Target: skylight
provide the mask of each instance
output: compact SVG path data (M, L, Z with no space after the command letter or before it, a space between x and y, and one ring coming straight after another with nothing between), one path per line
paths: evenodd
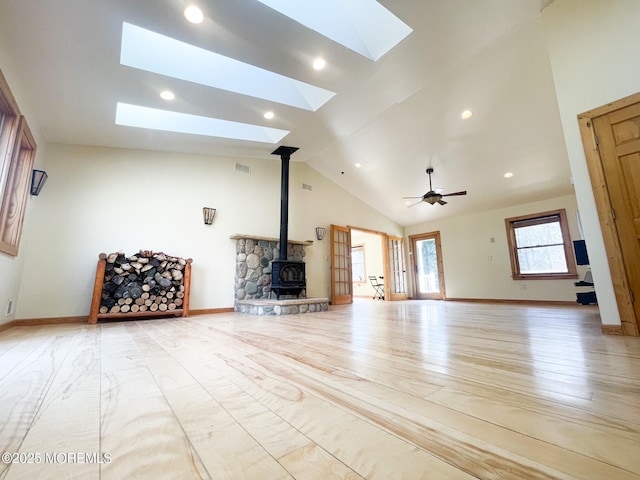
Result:
M315 111L325 104L336 93L218 54L162 35L128 23L124 22L123 27L121 53L121 64L132 67L192 82L308 110Z
M289 131L207 117L169 111L134 105L118 102L116 113L116 124L125 126L192 134L269 143L276 144L290 132Z
M372 60L376 61L408 36L413 30L375 0L257 0L265 5L276 10L286 16L336 42Z

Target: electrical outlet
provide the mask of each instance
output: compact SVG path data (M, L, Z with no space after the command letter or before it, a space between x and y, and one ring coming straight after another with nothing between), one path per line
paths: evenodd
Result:
M520 285L520 289L525 290L527 289L527 285L523 283Z

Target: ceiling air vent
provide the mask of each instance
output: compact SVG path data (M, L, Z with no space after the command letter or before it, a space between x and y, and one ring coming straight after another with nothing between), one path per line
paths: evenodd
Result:
M250 174L251 172L251 167L237 163L235 163L235 167L234 167L236 172L246 174Z
M304 183L302 183L302 188L303 190L312 191L313 189L312 185Z

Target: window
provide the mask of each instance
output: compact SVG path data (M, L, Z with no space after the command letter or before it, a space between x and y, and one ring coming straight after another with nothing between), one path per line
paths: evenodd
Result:
M352 269L352 281L355 283L362 283L366 282L364 252L364 245L358 245L352 247L351 251Z
M18 255L18 249L33 164L35 155L36 145L25 119L21 114L4 77L0 71L0 251L14 256Z
M509 246L513 279L543 279L578 278L569 233L565 209L505 219Z

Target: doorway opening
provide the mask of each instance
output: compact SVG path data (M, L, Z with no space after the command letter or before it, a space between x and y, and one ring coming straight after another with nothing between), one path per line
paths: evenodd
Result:
M377 284L384 284L384 268L383 245L384 240L382 235L353 228L351 230L351 252L352 274L352 286L353 296L365 298L376 299L380 296L370 278L371 277L377 281Z
M331 303L335 305L353 303L353 296L361 296L365 298L370 293L372 298L376 298L394 301L407 299L406 284L406 271L405 267L403 241L402 237L393 236L385 233L356 227L331 225ZM376 287L368 277L377 278L375 283L382 284ZM353 259L356 255L355 268ZM354 235L356 240L351 240Z

